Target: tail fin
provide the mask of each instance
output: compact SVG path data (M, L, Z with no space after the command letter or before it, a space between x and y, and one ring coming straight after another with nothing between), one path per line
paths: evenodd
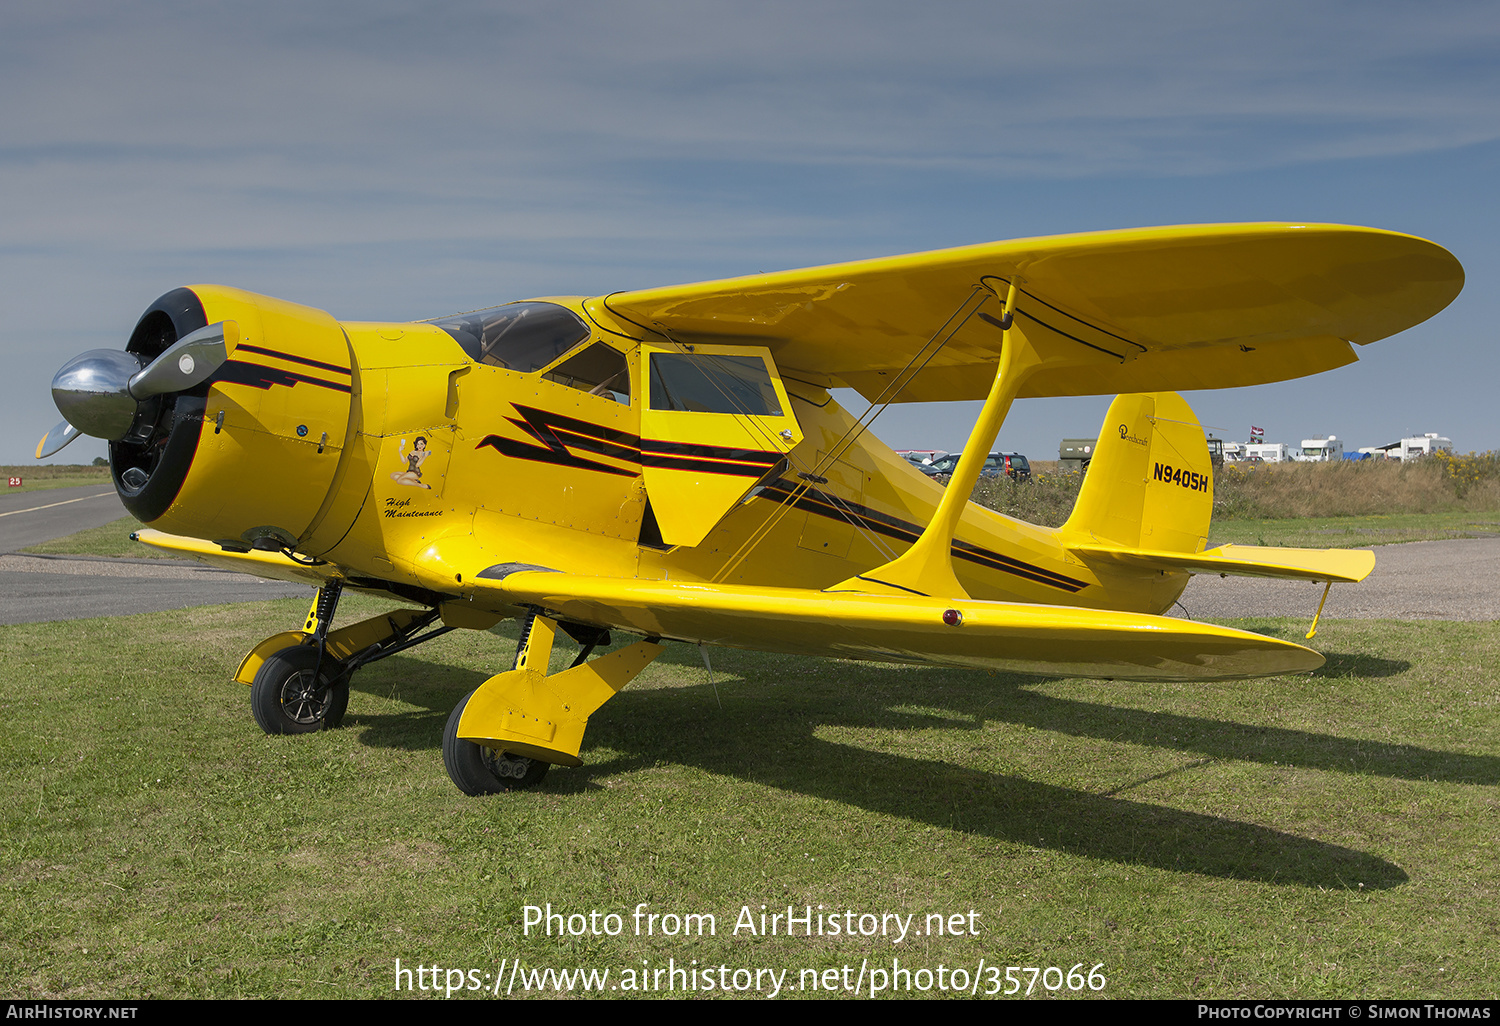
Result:
M1197 553L1206 546L1213 504L1213 471L1203 430L1187 402L1174 392L1118 395L1110 408L1072 515L1060 531L1069 547L1098 545L1179 553Z
M1063 544L1075 555L1092 564L1102 563L1150 571L1229 574L1333 582L1358 582L1374 568L1374 553L1358 550L1317 550L1226 545L1205 551L1213 504L1213 472L1204 432L1188 404L1176 392L1119 395L1112 403L1072 515L1060 530Z

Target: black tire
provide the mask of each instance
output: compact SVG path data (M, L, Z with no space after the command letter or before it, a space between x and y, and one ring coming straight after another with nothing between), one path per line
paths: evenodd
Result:
M304 734L340 726L347 707L349 695L348 679L343 675L343 665L330 655L326 655L314 681L315 668L319 665L317 645L297 645L282 650L269 657L258 670L251 688L251 709L257 724L268 734Z
M453 783L467 795L478 796L531 788L541 783L551 765L544 761L510 754L457 737L458 725L473 691L458 704L450 715L444 730L442 751L445 767Z

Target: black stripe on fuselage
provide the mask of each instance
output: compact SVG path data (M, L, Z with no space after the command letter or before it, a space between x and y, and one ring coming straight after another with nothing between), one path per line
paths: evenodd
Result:
M658 455L741 462L758 464L763 470L775 465L782 457L782 453L775 451L744 449L696 443L687 443L653 439L641 439L642 452Z
M521 418L506 418L541 445L489 434L475 448L489 447L506 456L622 476L634 476L635 472L590 460L575 454L574 449L645 466L758 478L783 457L781 453L650 439L532 407L513 404ZM921 536L922 526L815 489L801 489L796 484L778 477L762 486L760 496L834 520L870 530L909 544ZM1089 583L956 539L952 546L954 557L1071 593L1087 587Z
M639 463L639 437L629 433L528 406L512 404L521 417L507 417L509 422L552 450L576 450L609 457L633 464Z
M696 459L685 457L669 456L643 452L640 459L643 466L658 468L699 472L711 474L757 478L762 476L769 470L766 464L750 464L716 460Z
M794 507L830 519L868 529L891 538L909 543L915 542L922 532L922 526L811 488L799 490L798 486L783 478L767 484L760 495L781 502L791 501ZM953 556L960 559L1072 593L1087 587L1088 583L961 540L955 540L952 545Z
M344 375L352 375L351 369L284 352L249 344L241 343L235 347L235 352L251 352L276 358Z
M489 434L475 448L491 447L503 455L514 458L626 477L636 476L636 470L617 467L580 456L574 449L631 463L639 463L639 439L628 433L527 406L512 404L521 417L509 417L505 419L541 444L533 445L521 440Z
M560 444L555 448L548 446L536 446L517 440L489 434L475 448L491 447L503 455L514 458L599 472L618 476L635 477L637 472L608 465L576 456Z
M222 365L212 379L216 383L240 384L267 390L274 386L293 387L300 382L346 394L351 394L351 386L347 383L333 382L291 371L248 362L231 359Z
M634 465L759 478L783 456L779 453L757 450L641 438L633 434L548 411L519 404L511 404L521 416L505 418L541 445L489 434L476 448L488 446L509 456L619 475L633 475L634 471L614 467L581 457L580 452L604 456Z
M634 469L618 467L581 456L578 452L608 457L632 464L639 464L639 438L633 434L548 411L519 404L511 404L521 417L507 417L508 421L540 444L536 445L494 434L487 435L475 448L491 447L504 456L626 477L637 476Z
M643 466L733 476L758 478L764 475L784 457L781 452L642 438L641 443L641 461Z

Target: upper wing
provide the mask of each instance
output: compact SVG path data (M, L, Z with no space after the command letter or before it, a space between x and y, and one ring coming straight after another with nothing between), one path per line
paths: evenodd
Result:
M497 605L535 607L559 618L691 642L811 655L999 669L1036 674L1141 680L1221 680L1311 670L1323 665L1323 656L1299 645L1229 628L1166 617L1043 605L862 594L593 577L511 565L492 567L471 580L478 600ZM957 609L960 622L950 626L943 615Z
M1142 229L1018 240L703 283L618 293L589 303L681 340L767 345L783 371L828 385L849 385L873 400L983 282L1003 294L1013 279L1019 287L1016 322L1046 361L1026 382L1020 397L1202 389L1250 385L1316 373L1357 359L1349 343L1368 344L1428 319L1451 302L1463 286L1463 268L1445 249L1416 237L1373 229L1330 225L1234 224ZM981 309L903 390L896 401L983 399L989 389L1002 335L998 324Z

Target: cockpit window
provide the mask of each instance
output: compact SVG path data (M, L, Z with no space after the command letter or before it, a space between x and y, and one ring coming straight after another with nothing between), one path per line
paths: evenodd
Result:
M758 357L653 353L650 357L650 405L652 410L745 414L768 416L781 416L780 403L764 361Z
M543 375L544 379L617 401L627 405L630 401L630 385L628 365L624 355L606 344L596 342L565 360Z
M521 302L489 309L437 319L430 322L451 334L469 357L477 362L526 373L540 369L589 336L589 328L579 317L564 307L552 303Z

